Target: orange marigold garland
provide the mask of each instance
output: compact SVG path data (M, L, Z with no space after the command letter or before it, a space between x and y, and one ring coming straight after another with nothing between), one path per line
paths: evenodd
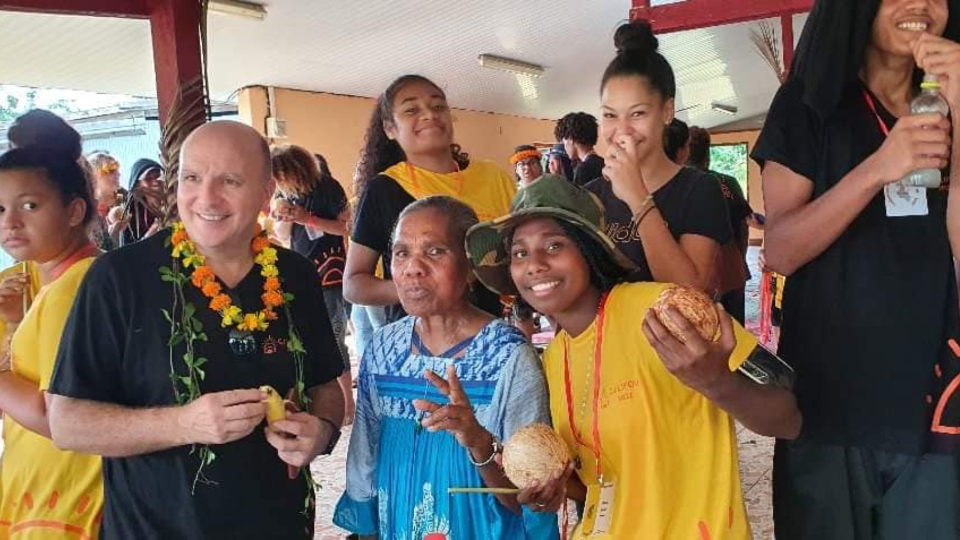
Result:
M204 256L198 252L183 226L182 222L178 222L173 225L171 240L173 258L180 258L184 268L194 267L190 277L191 283L201 291L203 295L210 299L209 308L221 314L221 327L233 327L242 332L266 331L270 322L278 318L276 309L284 305L285 296L280 287L279 271L276 265L278 252L270 244L265 232L258 233L251 242L256 264L260 266L260 274L265 277L262 298L264 308L256 312L246 313L234 305L230 296L223 293L214 273L205 263Z

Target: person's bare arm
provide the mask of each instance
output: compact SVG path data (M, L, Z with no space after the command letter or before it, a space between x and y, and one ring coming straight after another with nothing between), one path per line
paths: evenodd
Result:
M51 395L49 417L53 442L58 448L108 457L125 457L154 452L190 444L222 444L243 438L250 434L263 419L265 414L264 395L257 389L242 389L206 394L187 405L138 409L109 403Z
M740 374L729 370L729 359L737 344L732 319L719 305L721 336L717 343L705 341L689 321L673 308L668 309L668 315L686 339L685 343L678 340L658 319L651 309L646 316L641 329L669 372L687 386L701 394L742 423L746 427L757 434L785 439L793 439L799 436L802 424L802 417L792 393L787 389L762 386L750 381Z
M39 390L37 383L23 378L11 371L0 372L0 408L6 416L11 418L27 429L42 436L50 438L46 393Z
M350 303L368 306L387 306L399 303L399 296L393 281L381 279L375 276L377 263L381 255L376 251L353 241L348 249L343 287L343 295Z

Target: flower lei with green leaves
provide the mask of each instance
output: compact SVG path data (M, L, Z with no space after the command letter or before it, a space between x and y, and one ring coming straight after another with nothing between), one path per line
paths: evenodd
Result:
M184 287L192 281L206 296L215 278L206 275L205 259L188 237L182 222L173 223L171 234L165 241L165 245L172 248L172 265L159 268L161 280L171 284L173 291L173 302L170 310L162 309L163 316L170 325L169 349L170 377L176 404L183 406L202 396L201 384L205 377L204 366L209 360L197 354L197 343L209 341L201 322L196 316L196 307L186 299ZM271 311L273 307L282 307L288 323L287 349L293 358L295 373L294 400L306 409L311 402L306 393L304 378L304 364L306 351L297 329L289 306L294 299L293 295L267 283L264 295L266 310ZM257 254L257 263L264 267L261 273L267 282L280 281L275 265L276 251L263 245L268 242L265 231L259 231L250 244ZM253 331L265 330L269 322L263 321L262 312L252 316L239 315L239 309L233 309L228 316L221 312L223 326ZM200 463L190 491L195 492L197 483L217 484L205 477L202 470L214 462L216 455L209 445L193 444L190 454L197 452ZM301 471L309 488L302 513L306 516L314 506L316 485L307 466ZM175 359L179 345L183 345L182 361L186 369L186 375L181 375L177 372ZM268 302L267 295L280 295L283 302ZM189 277L184 271L192 266L195 270ZM268 321L277 317L269 312ZM199 273L204 279L193 279ZM251 324L245 325L245 319L251 319Z

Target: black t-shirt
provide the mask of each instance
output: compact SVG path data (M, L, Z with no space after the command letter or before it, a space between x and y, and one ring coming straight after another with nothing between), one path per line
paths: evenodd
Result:
M390 267L391 257L390 241L401 212L407 206L416 200L396 182L388 176L381 174L372 179L365 187L356 212L355 223L351 237L351 241L369 248L382 255L385 279L391 279ZM497 317L502 317L502 308L499 300L499 296L477 283L470 294L473 304ZM387 322L394 322L406 315L401 305L386 306Z
M714 171L709 171L710 175L716 177L720 183L721 190L727 207L730 225L733 236L732 240L739 246L744 244L746 239L742 238L741 234L743 221L749 217L753 212L738 182L734 177Z
M887 218L881 191L828 249L787 278L784 294L780 355L798 371L795 391L804 416L803 437L818 442L911 453L943 449L954 443L948 434L931 435L932 414L940 402L940 388L951 381L957 361L948 351L947 338L960 336L956 282L946 228L946 193L927 189L929 216ZM848 86L834 116L824 121L802 102L803 82L795 79L785 84L775 98L752 156L761 166L768 161L779 163L813 182L813 199L821 196L880 147L884 139L876 118L865 103L859 83ZM956 404L946 405L942 423L956 427L960 421ZM874 99L888 126L897 120Z
M730 240L731 234L727 212L720 185L712 175L684 166L673 178L653 194L654 200L674 239L679 240L682 235L695 234L715 240L721 246ZM601 178L590 183L585 187L600 198L605 208L605 232L615 243L620 250L638 266L639 271L635 278L649 282L654 279L648 265L639 231L639 224L633 222L633 215L628 205L616 196L609 181Z
M217 484L197 484L194 495L190 492L199 464L198 453L185 446L133 457L104 459L105 502L101 539L313 538L313 517L301 515L307 490L304 478L288 479L286 466L258 428L249 436L229 444L212 446L217 458L202 470L207 479ZM159 267L171 264L170 249L164 245L170 233L162 232L153 237L102 256L93 264L81 286L66 326L49 392L54 394L139 408L172 406L175 402L170 376L171 358L167 344L171 330L160 309L171 309L173 286L160 280ZM248 356L235 356L228 345L227 332L201 292L188 283L184 288L187 301L192 303L209 341L196 343L196 356L208 358L201 387L204 393L270 384L282 394L295 385L295 365L287 349L287 319L281 310L266 332L256 332L257 350ZM307 353L304 364L304 382L308 389L338 377L343 365L327 316L315 270L309 262L292 252L278 247L278 265L284 290L296 296L290 307ZM246 311L260 309L263 279L257 266L230 292ZM185 375L181 344L171 360L180 375ZM116 433L103 436L122 436L124 427L116 426Z
M573 184L580 186L584 186L590 182L602 177L602 170L605 164L604 159L595 153L591 153L577 165L574 171Z
M291 248L314 263L322 286L326 288L340 288L342 284L346 253L343 236L324 233L318 238L311 240L305 227L299 224L294 224L291 235ZM346 194L339 182L332 178L324 178L316 187L311 194L301 199L292 197L289 202L303 207L312 214L320 219L335 220L347 205Z

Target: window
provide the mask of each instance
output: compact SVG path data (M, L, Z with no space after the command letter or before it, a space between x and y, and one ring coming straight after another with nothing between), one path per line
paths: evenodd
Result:
M745 196L749 200L747 179L748 177L748 147L746 143L741 143L737 144L730 144L712 145L710 149L710 169L714 171L734 177L739 184Z

